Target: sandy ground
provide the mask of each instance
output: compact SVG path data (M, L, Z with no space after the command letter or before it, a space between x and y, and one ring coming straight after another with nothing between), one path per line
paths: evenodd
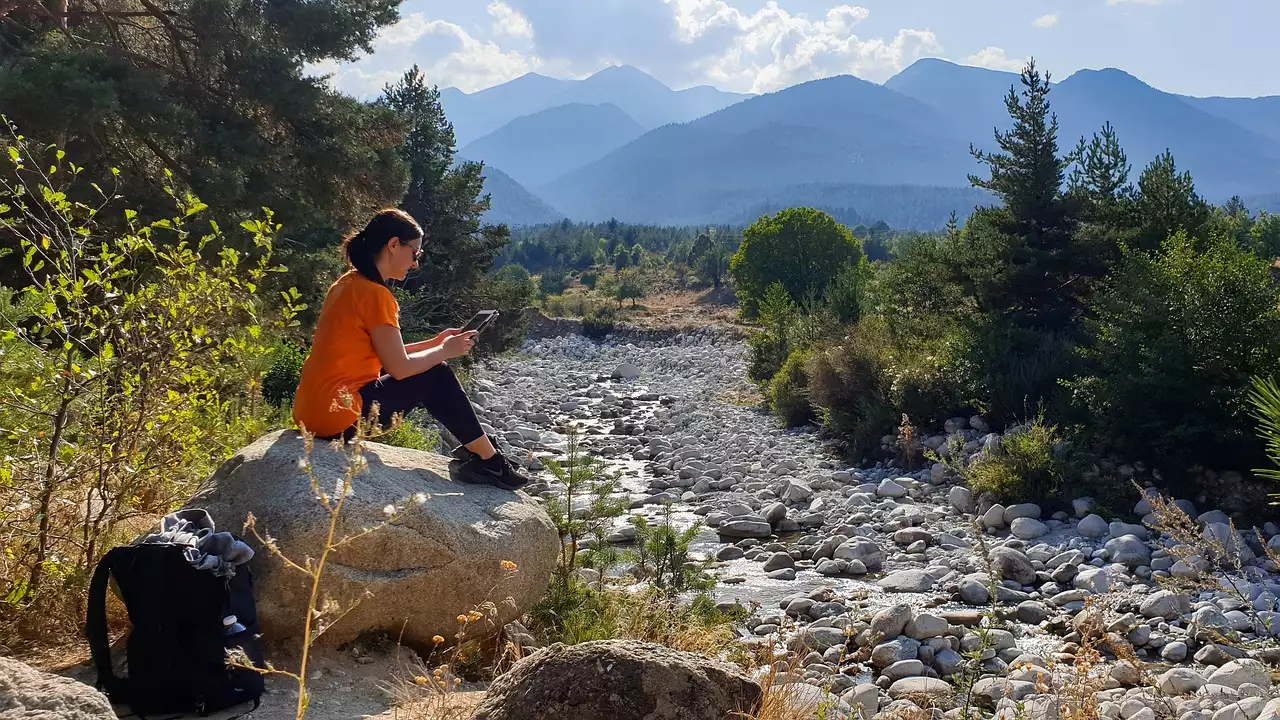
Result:
M465 720L483 697L483 686L465 684L445 696L436 695L425 688L415 688L409 695L392 689L406 686L413 676L413 655L406 650L355 657L350 653L322 650L311 656L307 675L311 700L305 716L308 720L355 720L365 718L404 720ZM245 705L209 715L207 720L228 720L241 716L248 720L295 720L297 708L297 684L292 678L280 674L267 678L267 689L257 710L249 712L251 706ZM96 676L90 664L77 664L59 673L92 685ZM271 661L279 669L297 668L297 659L277 652L272 654ZM135 718L125 706L119 706L116 711L121 720ZM199 717L195 715L179 718L169 715L164 720L185 720Z

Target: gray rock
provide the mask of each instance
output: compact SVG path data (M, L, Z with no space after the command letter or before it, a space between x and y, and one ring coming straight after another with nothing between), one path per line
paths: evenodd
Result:
M1230 662L1220 667L1211 673L1207 679L1207 684L1221 685L1235 689L1239 689L1241 685L1248 683L1262 687L1270 687L1270 674L1267 667L1259 661L1250 659L1243 659Z
M638 367L630 363L620 363L614 370L611 375L612 378L617 379L633 380L639 378L641 373Z
M833 720L842 720L851 719L854 711L852 707L838 696L818 687L804 682L786 683L780 695L785 698L787 717L824 717ZM670 717L683 717L683 715L674 714Z
M735 519L724 522L716 528L718 534L725 537L756 538L768 538L772 533L772 528L767 521L752 519Z
M844 645L849 638L847 632L843 629L835 627L808 627L790 639L787 644L788 648L794 652L800 652L808 650L823 652L830 648Z
M1094 594L1100 595L1109 592L1111 588L1111 579L1109 573L1103 568L1086 567L1078 572L1072 583L1075 588L1081 590L1086 590Z
M858 685L841 695L841 699L850 705L859 718L870 718L878 712L879 689L875 684L866 683Z
M920 640L943 636L948 632L950 625L947 620L928 612L917 612L906 625L902 633L913 639Z
M1193 668L1172 668L1161 675L1157 680L1157 689L1166 696L1174 696L1194 693L1205 685L1205 680Z
M887 592L924 592L936 585L936 579L927 571L923 569L909 569L895 572L881 579L877 584Z
M1186 643L1182 641L1173 641L1166 644L1161 650L1161 656L1164 660L1175 663L1179 663L1184 661L1188 654L1188 647Z
M869 572L877 570L883 565L883 554L879 547L874 541L864 538L853 538L837 547L833 555L834 559L850 561L857 560L861 562Z
M1023 503L1011 505L1005 508L1004 515L1004 520L1006 525L1011 525L1015 519L1021 518L1040 519L1042 512L1040 506L1033 503Z
M775 502L765 508L762 514L765 521L769 523L771 526L775 526L782 522L787 517L787 508L782 502Z
M719 720L760 701L761 686L735 666L723 662L654 644L622 640L606 640L570 645L556 644L525 657L492 683L472 717L476 720L641 720L654 718L655 708L669 707L680 708L680 716L700 720Z
M1132 534L1127 534L1109 540L1105 545L1105 549L1109 552L1112 561L1133 568L1150 564L1151 554L1149 547L1138 537Z
M998 503L991 506L981 517L981 522L984 527L997 529L1005 527L1004 514L1005 508Z
M770 556L763 565L762 569L767 573L783 569L795 567L795 561L790 554L783 552L776 552Z
M89 686L66 677L42 672L10 658L0 657L0 717L15 720L116 720L117 716L106 696Z
M1109 527L1107 522L1102 518L1095 514L1089 514L1081 520L1077 526L1077 530L1082 536L1094 539L1099 539L1105 536L1109 533Z
M938 651L935 655L933 665L938 672L944 676L953 675L963 667L964 659L959 653L949 648Z
M885 668L903 660L917 659L920 646L920 642L904 637L899 638L874 646L871 656L871 664L878 668Z
M900 498L907 494L907 490L901 484L891 479L885 479L878 486L876 492L879 497Z
M744 550L734 545L727 545L717 550L715 556L717 560L726 562L744 557Z
M367 631L387 631L412 646L431 647L433 635L451 636L457 632L457 613L492 599L495 586L513 601L498 604L498 615L484 626L496 633L542 598L562 545L547 512L528 496L485 485L465 485L449 480L448 459L432 453L368 442L363 446L368 468L355 476L337 528L337 537L353 536L386 518L386 506L404 506L396 522L345 545L338 560L327 566L320 592L330 597L352 598L371 593L320 637L320 644L339 646ZM282 549L314 549L324 546L330 515L313 497L311 481L299 462L305 452L302 438L292 430L280 430L261 437L224 463L186 507L206 509L218 522L231 528L252 513L262 534L269 533ZM264 634L283 641L301 637L312 588L306 576L287 567L278 556L249 541L258 552L253 567L258 622ZM315 478L324 484L344 476L350 455L328 443L315 443L309 459ZM500 565L505 559L516 563L519 572L507 573ZM413 502L420 493L426 501Z
M1029 600L1018 604L1016 610L1016 614L1019 621L1033 624L1037 624L1048 619L1049 615L1048 611L1042 603L1033 600Z
M912 608L909 604L901 603L883 609L875 613L871 619L870 628L873 638L893 639L902 634L912 619Z
M971 606L982 606L990 603L990 592L988 587L978 580L971 578L964 578L958 584L958 591L961 597L962 601Z
M939 679L924 677L910 677L894 681L887 691L891 699L898 700L910 700L918 706L945 709L949 709L955 705L955 689L948 683Z
M1003 578L1010 579L1023 585L1028 585L1034 583L1036 576L1036 571L1030 560L1022 553L1006 547L998 547L992 549L989 554L993 567L1000 573Z
M1165 590L1161 590L1151 594L1144 598L1139 607L1139 611L1144 617L1153 618L1161 618L1169 620L1176 619L1182 615L1190 612L1191 607L1190 600L1187 596L1178 594Z
M1016 517L1010 524L1011 534L1020 539L1028 540L1038 538L1048 534L1049 528L1043 523L1036 519L1028 517Z
M920 675L924 672L924 664L918 659L901 660L893 664L881 671L881 676L887 678L892 682L905 678L916 677Z
M964 513L972 513L974 510L974 500L971 492L968 488L958 485L951 488L948 494L948 502L950 506Z

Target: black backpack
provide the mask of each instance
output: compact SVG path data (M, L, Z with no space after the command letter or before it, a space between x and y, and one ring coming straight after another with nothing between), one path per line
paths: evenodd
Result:
M227 650L240 647L257 668L265 667L248 564L238 567L233 578L221 578L208 571L195 569L184 556L186 546L174 544L141 544L114 548L101 559L91 580L86 630L98 677L97 685L113 702L127 704L135 714L177 713L207 715L251 700L255 710L264 691L264 676L257 671L227 666ZM128 678L117 678L112 669L105 614L106 592L113 576L132 625L127 640ZM224 633L223 619L232 614L246 630L230 635Z

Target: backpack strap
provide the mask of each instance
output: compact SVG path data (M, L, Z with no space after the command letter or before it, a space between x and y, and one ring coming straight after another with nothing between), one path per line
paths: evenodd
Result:
M112 549L98 562L90 584L85 631L97 673L96 687L119 702L127 700L123 695L125 690L124 681L114 675L111 662L106 619L106 599L111 563L116 554Z

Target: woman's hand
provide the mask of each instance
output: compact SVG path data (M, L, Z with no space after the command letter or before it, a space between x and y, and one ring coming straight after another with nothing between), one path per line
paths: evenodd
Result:
M459 357L469 354L475 344L478 335L476 331L463 332L457 329L450 329L441 333L442 336L448 334L442 342L440 348L447 359Z
M457 335L464 331L460 328L451 328L440 331L433 339L429 341L429 345L433 347L437 347L450 337Z

